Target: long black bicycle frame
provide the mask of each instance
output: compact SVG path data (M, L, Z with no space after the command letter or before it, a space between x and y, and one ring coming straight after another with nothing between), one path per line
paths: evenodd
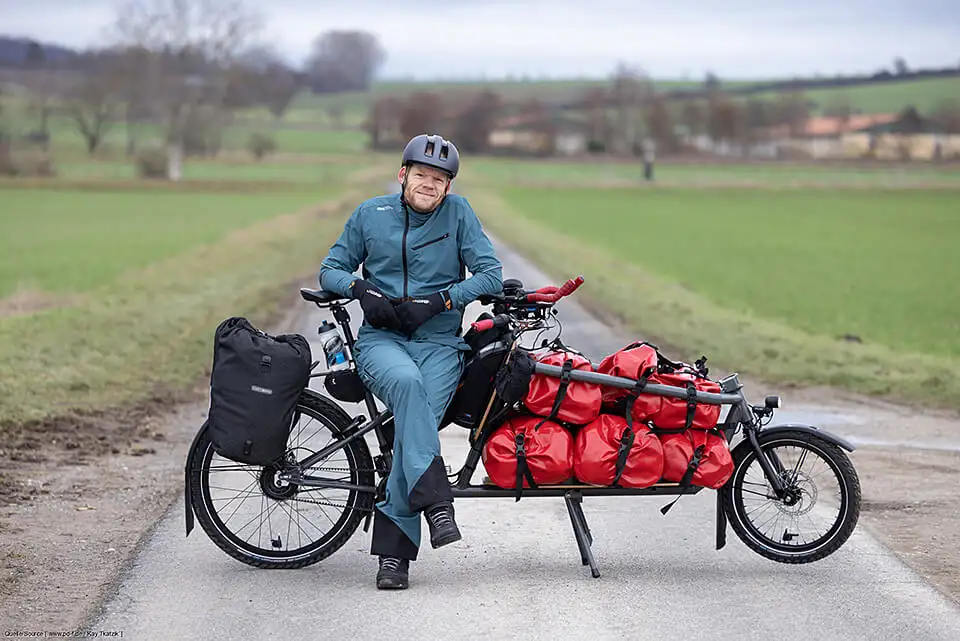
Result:
M738 426L742 426L772 489L779 496L784 490L783 480L758 443L754 412L742 392L742 386L735 374L721 382L722 393L697 392L698 402L732 405L722 428L729 439ZM367 422L364 416L357 417L344 432L344 438L329 445L298 463L298 469L305 469L321 461L356 439L362 438L372 430L376 433L381 452L390 465L392 446L381 428L393 420L392 411L379 411L372 393L366 388L364 394L365 407L373 418ZM554 486L525 489L524 496L564 496L566 492L574 489L585 495L616 495L679 494L695 493L703 489L697 486L682 487L677 483L664 483L645 488L613 488L585 485ZM475 439L452 487L454 496L503 498L514 496L514 490L485 485L472 485L470 481L482 456L482 439ZM302 475L293 471L285 471L280 474L282 479L305 486L376 492L376 487L355 485L343 482ZM637 384L636 380L588 371L575 370L569 373L572 380L634 390ZM331 303L322 307L329 307L344 334L352 363L355 339L350 326L350 316L343 304ZM647 384L642 393L686 399L687 389L656 384ZM563 368L537 362L536 373L559 378Z

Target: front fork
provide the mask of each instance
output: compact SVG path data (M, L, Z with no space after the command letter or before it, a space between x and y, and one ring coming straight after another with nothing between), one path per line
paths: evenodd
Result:
M761 448L757 434L758 430L754 426L746 429L747 438L751 445L770 485L778 499L783 499L786 493L786 486L781 475L778 470L782 470L782 465L775 455L771 453L768 458L767 453ZM776 469L771 461L771 459L775 462Z
M731 414L727 420L727 426L738 424L742 426L747 440L755 454L760 465L777 498L782 500L787 492L787 488L781 475L782 465L775 454L765 452L761 447L758 436L760 424L759 418L753 410L741 392L741 402L731 407Z

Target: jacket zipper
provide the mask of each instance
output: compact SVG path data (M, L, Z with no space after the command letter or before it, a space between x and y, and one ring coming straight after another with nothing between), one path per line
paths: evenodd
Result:
M445 233L445 234L439 237L412 247L411 250L414 251L421 249L427 246L443 240L449 237L450 235L449 233Z
M408 275L407 252L407 237L409 229L409 213L406 207L404 205L405 220L405 224L402 239L402 262L404 282L403 283L403 297L405 300L408 296Z

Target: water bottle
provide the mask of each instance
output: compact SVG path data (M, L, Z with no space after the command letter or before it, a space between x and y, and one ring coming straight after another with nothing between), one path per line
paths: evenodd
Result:
M329 370L337 370L349 367L346 356L345 345L336 326L323 319L318 331L319 335L319 340L326 357L327 366Z

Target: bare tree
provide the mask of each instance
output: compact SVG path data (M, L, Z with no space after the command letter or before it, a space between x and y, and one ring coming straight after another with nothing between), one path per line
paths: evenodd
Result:
M316 93L333 93L347 91L367 91L370 87L376 72L385 59L385 53L375 35L362 31L329 31L318 36L314 42L312 51L305 65L305 70L312 90Z
M674 129L673 119L666 101L662 96L655 96L648 101L645 111L645 117L647 129L659 149L668 152L676 151L678 145Z
M103 139L117 120L120 114L124 78L118 71L116 64L108 56L92 53L85 56L84 71L65 92L64 99L65 110L79 133L83 136L88 153L92 155L97 151Z
M705 120L704 110L699 100L694 99L684 101L681 110L680 120L687 129L689 136L695 136L701 134L705 128L704 122Z
M154 89L149 99L165 125L171 160L169 177L175 180L179 178L187 125L198 111L223 110L230 72L241 53L249 48L251 40L259 30L261 22L258 14L247 8L242 0L128 0L119 10L114 32L118 45L138 48L149 53L139 74L149 78Z
M368 118L365 124L370 137L370 145L372 149L379 149L386 146L392 142L398 141L402 134L400 130L401 113L404 108L403 102L395 96L383 96L376 100L370 110Z
M475 152L482 152L488 149L490 135L493 130L502 105L501 97L493 91L486 90L477 93L471 101L459 111L455 120L453 138L458 146L462 151Z
M803 93L799 91L787 91L779 94L774 106L774 119L776 124L788 126L791 137L797 137L803 133L810 115L810 107Z
M439 94L430 92L414 92L409 95L405 101L400 114L400 132L403 138L408 139L420 134L436 131L441 123L443 115L442 111L443 105Z
M601 144L605 146L609 136L610 125L607 112L609 97L606 89L598 86L588 87L582 94L581 103L586 113L590 144L595 145Z
M711 96L708 102L708 110L707 127L710 137L716 142L728 142L739 140L742 134L743 118L742 110L739 104L729 97L721 93L716 93Z
M638 129L643 121L642 111L647 101L653 94L652 85L641 70L621 63L617 67L614 75L610 93L616 112L616 127L612 147L614 151L623 154L630 154L639 142Z
M263 104L278 121L282 117L301 87L300 80L297 73L285 63L275 51L267 47L258 46L244 53L240 59L229 69L225 104L232 108L242 108Z

